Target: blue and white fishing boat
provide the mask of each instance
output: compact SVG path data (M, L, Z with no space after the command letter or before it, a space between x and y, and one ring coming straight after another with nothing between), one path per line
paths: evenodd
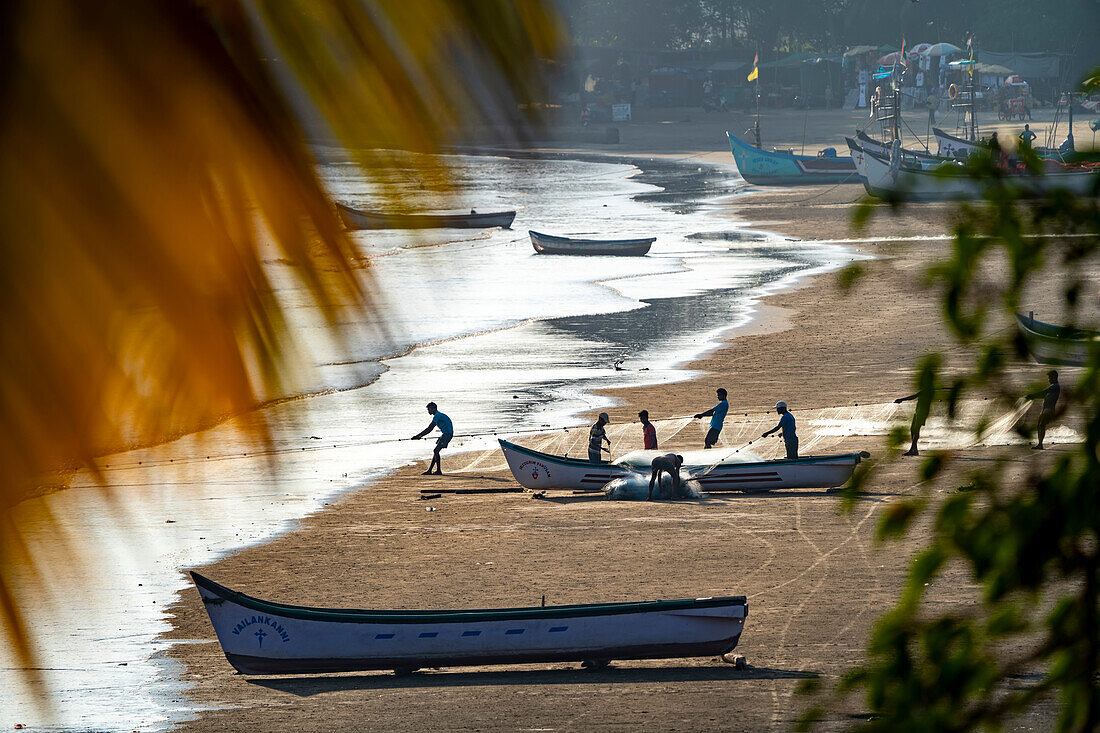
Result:
M758 185L774 185L781 186L792 185L841 183L845 182L860 183L851 157L838 157L834 149L826 148L816 156L796 155L791 151L766 151L753 146L727 132L732 153L740 174L747 182Z
M862 459L870 456L867 452L770 460L765 461L746 451L725 454L719 448L706 451L679 451L685 460L680 472L683 479L697 481L704 492L715 492L799 488L837 488L847 482ZM525 488L537 490L548 489L599 490L613 480L633 475L649 476L651 459L668 451L637 451L607 464L543 453L503 440L498 440L513 476Z
M364 610L303 607L261 600L229 589L195 572L191 573L228 662L242 674L312 673L388 669L403 673L427 667L578 661L601 667L612 660L677 658L722 655L736 648L748 614L745 596L493 609L447 610Z

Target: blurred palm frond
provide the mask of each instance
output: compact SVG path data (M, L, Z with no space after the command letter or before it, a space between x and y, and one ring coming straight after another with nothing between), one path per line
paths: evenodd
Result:
M13 537L8 509L58 471L95 468L97 455L138 443L162 440L255 408L258 398L282 394L299 366L282 308L263 265L265 247L279 250L336 330L340 308L369 306L373 283L354 267L353 250L318 179L308 141L332 136L350 149L381 148L439 152L474 125L520 140L533 121L526 103L540 96L540 59L557 55L565 34L550 4L533 0L415 0L372 2L345 0L168 0L161 2L16 0L0 5L0 238L4 266L0 271L0 466L0 534ZM5 571L14 558L0 547L0 622L25 666L30 666L31 646ZM261 413L248 423L261 440L267 435ZM361 154L361 164L378 166L378 158ZM384 180L382 167L366 171ZM440 165L428 155L422 165Z

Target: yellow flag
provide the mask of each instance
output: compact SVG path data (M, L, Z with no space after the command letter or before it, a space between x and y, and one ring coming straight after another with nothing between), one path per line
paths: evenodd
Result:
M752 81L758 78L758 68L754 67L751 73L747 76L747 81Z

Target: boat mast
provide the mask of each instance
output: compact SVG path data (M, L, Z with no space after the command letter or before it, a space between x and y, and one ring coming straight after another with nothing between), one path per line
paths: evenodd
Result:
M978 141L978 128L976 118L975 81L974 76L974 66L972 62L968 67L969 83L969 106L970 124L969 137L972 142ZM975 44L975 38L971 34L970 41L971 50L970 59L973 63L976 53L973 44Z
M756 112L756 117L754 125L754 131L755 145L758 149L762 149L760 130L760 81L758 67L759 69L759 44L757 44L757 49L756 53L757 65L756 67L757 73L755 80Z

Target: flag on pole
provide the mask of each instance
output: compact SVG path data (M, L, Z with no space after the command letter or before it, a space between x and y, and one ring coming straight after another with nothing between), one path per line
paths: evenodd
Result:
M754 56L753 67L753 71L747 76L747 81L752 81L758 79L758 60L759 56L758 53Z

